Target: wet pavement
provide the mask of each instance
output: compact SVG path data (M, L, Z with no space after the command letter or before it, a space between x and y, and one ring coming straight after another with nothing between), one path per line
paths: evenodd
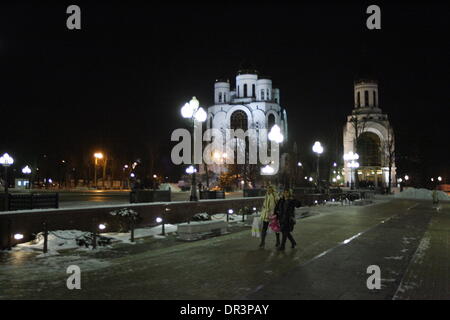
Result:
M258 248L259 239L252 237L249 227L237 224L231 226L228 234L195 242L180 242L173 234L164 239L142 238L135 244L118 244L99 250L74 250L50 257L36 257L40 253L17 251L0 253L0 299L417 299L450 299L449 287L450 204L441 204L436 210L429 202L409 200L392 200L361 207L347 206L300 208L298 215L303 213L305 217L298 220L293 234L299 246L294 250L287 246L285 252L275 250L275 235L269 234L265 250ZM66 286L66 268L70 265L78 265L81 269L81 290L69 290ZM369 290L365 284L369 275L366 268L375 264L381 269L381 289Z

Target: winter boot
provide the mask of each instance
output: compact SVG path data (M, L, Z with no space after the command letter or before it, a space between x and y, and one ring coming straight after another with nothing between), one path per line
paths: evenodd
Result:
M295 240L292 242L291 243L291 247L294 248L295 248L297 244Z
M265 242L266 232L264 231L262 231L261 236L261 241L259 247L260 248L264 248L265 246Z
M280 245L280 235L277 231L276 236L276 247L279 247Z

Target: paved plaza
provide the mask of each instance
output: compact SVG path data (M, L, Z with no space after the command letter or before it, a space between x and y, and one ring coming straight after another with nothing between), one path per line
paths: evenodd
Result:
M258 248L259 239L252 237L249 227L238 223L232 224L228 234L193 242L184 242L177 240L174 234L163 239L151 238L139 239L136 244L116 244L111 247L98 250L75 250L64 252L57 256L39 257L40 252L16 251L0 253L0 299L259 299L450 299L450 250L450 203L442 203L435 207L429 201L403 200L392 200L385 198L367 206L340 206L300 208L297 213L297 223L293 234L299 246L292 250L288 244L284 253L275 250L275 235L269 234L265 249ZM66 268L70 265L78 265L81 270L81 290L69 290L66 286L67 275ZM368 277L367 268L372 265L379 266L381 273L381 289L368 290L366 283Z

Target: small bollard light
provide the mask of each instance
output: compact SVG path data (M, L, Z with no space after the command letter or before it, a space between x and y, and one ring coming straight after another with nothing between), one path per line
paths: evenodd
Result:
M227 224L229 221L229 215L232 214L233 214L233 209L229 209L228 212L227 216L226 217Z
M14 235L14 239L17 240L22 240L24 237L24 235L19 233L15 234Z
M104 224L99 224L98 228L101 230L105 230L106 229L106 225Z
M156 220L156 222L159 224L161 224L162 228L161 236L162 234L164 237L165 233L165 225L162 218L161 217L157 217Z

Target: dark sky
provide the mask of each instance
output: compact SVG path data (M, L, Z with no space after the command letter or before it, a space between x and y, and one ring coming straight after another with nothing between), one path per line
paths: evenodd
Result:
M227 76L234 84L234 77L243 59L252 62L260 72L271 76L275 87L280 88L282 106L287 109L291 142L296 141L307 155L314 140L322 140L332 159L336 152L336 143L341 144L342 127L353 106L353 80L361 64L369 60L377 75L380 85L380 106L389 116L396 131L398 157L404 158L420 157L421 163L437 167L449 164L448 124L450 69L449 65L450 7L444 2L392 2L380 4L382 12L382 30L370 31L366 28L366 7L373 2L310 2L300 4L279 2L191 2L187 4L172 2L95 2L63 1L30 3L15 1L0 4L0 100L3 132L0 136L0 152L7 151L26 162L37 155L46 153L53 157L80 157L100 148L125 159L141 156L142 150L157 142L168 152L170 148L170 134L173 129L184 126L178 109L195 94L204 107L212 104L214 79ZM66 27L66 7L71 4L79 4L82 12L82 31L69 31Z

